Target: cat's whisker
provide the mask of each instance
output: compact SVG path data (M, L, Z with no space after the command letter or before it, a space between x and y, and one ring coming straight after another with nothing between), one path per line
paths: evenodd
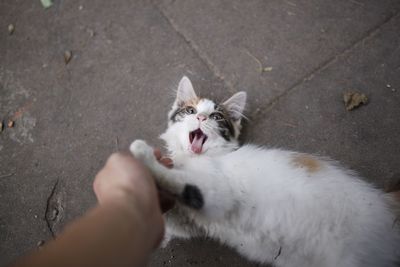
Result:
M218 135L218 133L212 126L205 124L203 124L204 128L212 133L216 135Z

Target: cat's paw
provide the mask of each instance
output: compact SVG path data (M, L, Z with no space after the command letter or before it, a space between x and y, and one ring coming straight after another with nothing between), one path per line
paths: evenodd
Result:
M131 143L130 148L131 153L135 156L134 157L144 162L145 163L149 163L156 159L155 158L153 151L153 148L148 145L145 141L141 140L135 140L135 141Z

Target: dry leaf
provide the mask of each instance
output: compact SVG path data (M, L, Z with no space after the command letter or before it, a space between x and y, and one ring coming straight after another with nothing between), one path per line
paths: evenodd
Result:
M51 0L41 0L41 3L43 7L47 9L48 8L53 4Z
M64 52L64 58L65 64L68 64L70 61L72 57L72 52L68 50Z
M362 104L367 104L368 100L367 96L364 94L357 92L345 92L343 95L343 99L347 110L350 111L359 106Z
M14 126L14 121L10 120L9 120L7 124L8 128L13 128Z

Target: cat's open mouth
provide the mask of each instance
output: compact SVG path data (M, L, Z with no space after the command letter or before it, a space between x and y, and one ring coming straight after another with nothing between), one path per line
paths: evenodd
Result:
M193 131L189 133L190 148L192 152L197 153L195 154L200 154L202 151L203 144L205 143L208 137L204 134L200 128L198 129Z

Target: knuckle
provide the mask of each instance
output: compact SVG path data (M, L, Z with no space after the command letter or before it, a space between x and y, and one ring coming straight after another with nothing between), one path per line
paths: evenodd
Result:
M108 157L107 164L111 164L113 165L119 163L128 157L126 156L128 155L121 154L123 153L116 152L112 154Z
M113 153L109 156L108 161L111 162L118 161L121 157L120 153Z

